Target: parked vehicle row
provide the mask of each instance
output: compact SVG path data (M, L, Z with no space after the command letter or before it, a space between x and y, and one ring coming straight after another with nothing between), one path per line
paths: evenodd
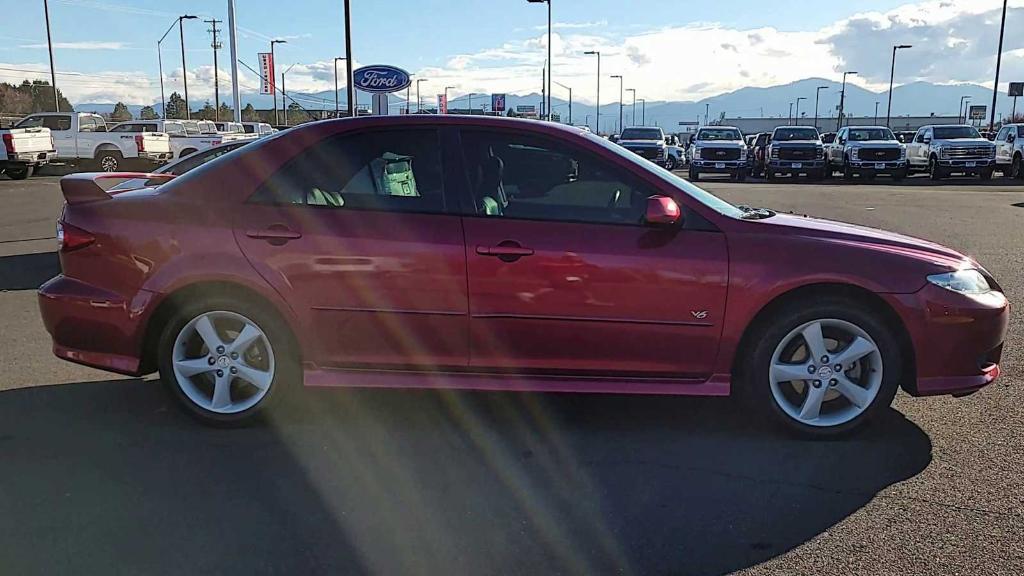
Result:
M25 179L32 175L33 171L54 159L56 153L53 139L49 129L39 126L34 127L16 128L0 131L0 138L3 142L3 146L0 150L0 172L4 172L11 178L17 180Z

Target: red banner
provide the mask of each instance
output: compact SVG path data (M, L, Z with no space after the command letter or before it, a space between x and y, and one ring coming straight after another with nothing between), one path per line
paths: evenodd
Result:
M445 94L440 94L437 96L438 100L438 114L448 114L448 107L447 98Z
M258 53L259 59L261 82L260 94L273 94L275 90L274 73L274 66L273 55L270 53Z

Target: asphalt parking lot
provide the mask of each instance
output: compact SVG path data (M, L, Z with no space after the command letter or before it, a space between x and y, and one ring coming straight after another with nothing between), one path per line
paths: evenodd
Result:
M56 177L16 182L0 178L0 513L0 571L11 574L100 573L179 574L185 573L710 574L1024 574L1024 353L1024 322L1015 310L999 382L967 398L912 399L900 393L890 413L863 434L841 442L802 442L748 422L732 400L418 391L308 390L303 399L254 429L216 430L200 427L177 410L154 381L121 378L54 360L36 308L34 288L57 272L53 223L62 205ZM1024 186L964 179L935 186L917 177L902 185L843 183L735 183L709 178L700 185L735 202L877 226L938 241L977 257L1002 284L1013 303L1024 303Z

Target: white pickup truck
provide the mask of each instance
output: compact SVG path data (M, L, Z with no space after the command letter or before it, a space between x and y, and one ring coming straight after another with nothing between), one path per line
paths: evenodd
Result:
M933 180L940 180L954 173L961 173L967 175L977 175L984 180L991 179L996 163L996 148L994 144L981 136L977 129L968 125L929 125L920 128L912 142L906 145L910 171L928 172Z
M996 136L994 143L996 147L996 167L1006 176L1024 181L1024 124L1009 124L1003 126Z
M17 128L45 127L50 129L57 153L56 160L72 164L84 164L91 169L112 172L123 170L126 164L136 164L145 170L164 163L171 158L170 139L166 134L157 132L130 134L109 133L103 117L92 113L53 113L34 113L18 122Z
M4 172L11 178L17 180L28 178L37 168L50 162L56 155L54 144L50 131L43 126L33 128L17 128L6 130L0 130L0 138L4 144L0 151L0 172Z
M214 123L205 121L171 120L138 120L120 123L110 129L111 133L164 133L168 135L172 158L179 159L198 151L207 149L227 141L238 139L252 139L251 135L243 134L221 134L217 132Z

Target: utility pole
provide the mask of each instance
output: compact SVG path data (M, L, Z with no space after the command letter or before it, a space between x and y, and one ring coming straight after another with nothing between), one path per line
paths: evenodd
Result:
M546 89L546 62L544 67L542 67L542 93L541 108L539 112L539 118L544 119L549 117L546 113L547 104Z
M222 46L218 38L217 24L223 22L213 18L204 22L212 25L209 31L212 35L211 47L213 48L214 76L215 100L214 106L215 112L215 121L219 121L220 102L219 93L219 80L218 59L217 52Z
M275 123L276 125L280 125L280 120L277 107L277 93L276 86L273 86L274 82L274 69L276 69L276 57L274 48L276 44L280 44L287 43L287 40L273 39L270 41L271 61L271 68L269 76L269 81L272 86L273 103Z
M234 111L234 118L236 122L241 122L241 107L239 91L237 62L237 47L234 8L234 0L228 0L228 15L229 35L231 58L232 82L232 95Z
M875 120L874 122L876 126L878 123L878 110L880 102L881 101L876 101L875 104Z
M845 99L845 95L846 79L848 75L855 75L859 72L852 71L848 71L843 73L843 78L838 118L836 132L842 127L844 113Z
M706 103L705 124L706 125L710 125L709 112L710 103Z
M188 95L187 78L187 69L185 57L185 49L183 35L183 18L180 16L178 20L180 39L183 70L184 97L186 112L186 119L190 121L190 108Z
M995 78L993 89L992 103L989 130L990 132L994 130L997 103L997 99L999 87L999 79L1001 64L1001 58L1002 54L1006 19L1007 5L1007 0L1004 0L1002 11L1002 16L997 56L997 60Z
M800 119L799 115L800 101L808 99L805 97L798 97L796 100L796 115L795 119L796 125L800 125Z
M51 77L51 81L53 92L55 107L55 111L59 113L59 96L56 81L52 40L48 6L48 0L43 0L45 21L46 25Z
M346 59L342 57L335 57L334 60L335 100L335 118L339 118L340 116L339 89L338 76L338 72L337 61ZM406 102L407 106L407 115L409 111L408 106L408 91L407 93L407 98Z

